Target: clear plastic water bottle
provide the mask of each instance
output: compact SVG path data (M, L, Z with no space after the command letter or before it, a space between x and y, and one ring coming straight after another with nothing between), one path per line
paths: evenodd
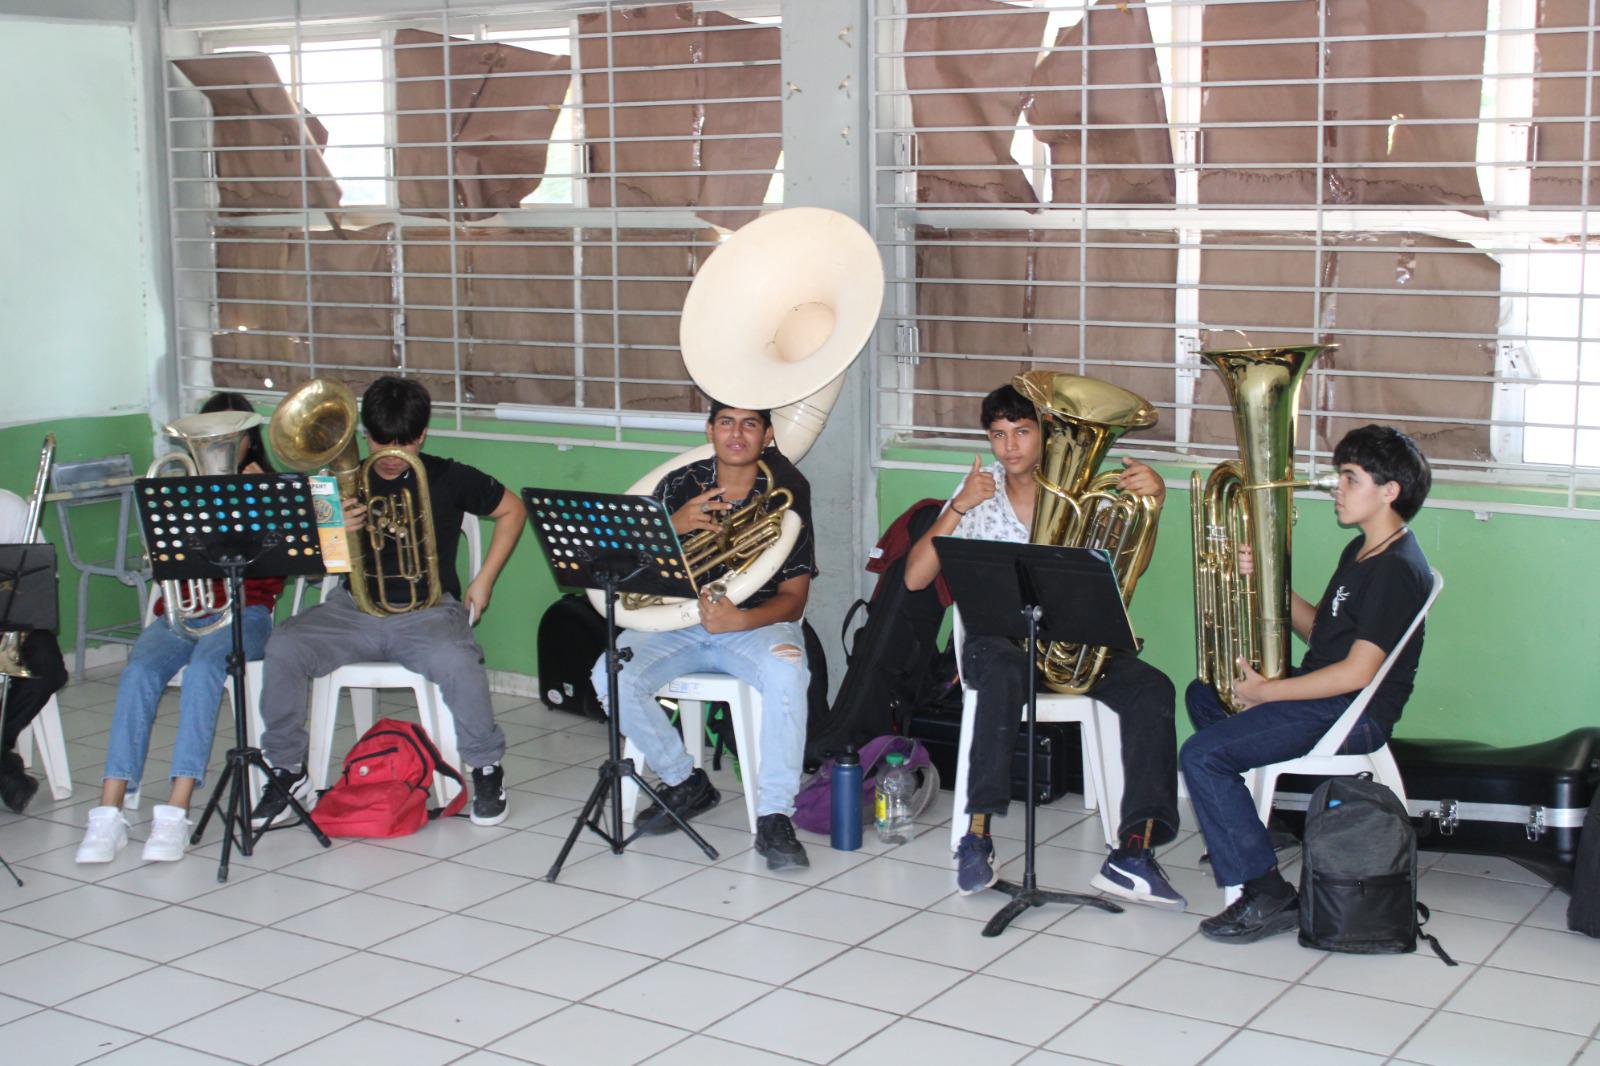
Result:
M876 776L875 791L875 819L878 838L885 843L899 844L909 841L913 837L912 798L916 788L915 774L905 764L905 757L897 752L886 757L886 767Z

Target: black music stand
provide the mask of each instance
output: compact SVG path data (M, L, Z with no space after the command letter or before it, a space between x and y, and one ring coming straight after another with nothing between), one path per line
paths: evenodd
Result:
M0 632L22 632L22 639L33 629L53 630L58 626L58 596L55 546L48 544L0 544ZM4 714L10 691L11 675L0 675L0 719ZM0 864L21 888L23 882L1 855Z
M933 541L944 574L969 633L1025 639L1030 650L1040 641L1059 641L1132 650L1137 648L1114 571L1105 552L1095 549L938 537ZM1120 914L1122 906L1098 896L1039 889L1035 869L1036 788L1034 759L1038 674L1029 652L1027 715L1027 783L1024 874L1021 884L1000 880L992 887L1013 897L984 927L984 937L997 937L1021 912L1048 903L1081 904Z
M573 587L599 589L605 593L607 643L608 727L609 755L598 771L598 779L545 879L554 883L581 831L586 827L619 854L644 830L640 826L624 838L621 804L621 782L628 777L714 862L719 853L667 804L645 780L630 760L623 758L619 720L618 677L622 662L631 658L631 651L616 648L615 604L619 592L693 598L697 593L665 503L653 497L525 487L522 494L529 518L559 584ZM610 831L600 825L606 798L611 800Z
M266 829L254 831L251 824L249 770L261 770L268 788L276 789L323 847L330 846L329 838L310 820L304 808L276 781L260 749L248 745L243 628L244 578L325 573L306 475L291 473L136 479L134 495L155 581L225 578L233 610L231 616L232 649L226 661L232 689L236 745L226 753L226 763L189 842L198 845L212 816L221 809L224 832L217 881L226 882L233 844L247 858Z

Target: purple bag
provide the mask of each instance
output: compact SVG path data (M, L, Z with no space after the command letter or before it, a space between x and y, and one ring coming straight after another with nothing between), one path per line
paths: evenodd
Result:
M931 802L939 787L939 776L925 747L916 739L887 734L869 741L859 752L863 773L862 811L865 820L871 820L877 773L890 753L905 755L905 766L918 775L918 787L912 798L912 814L920 814ZM831 786L835 759L829 756L796 795L793 822L797 828L823 834L829 833L831 826Z

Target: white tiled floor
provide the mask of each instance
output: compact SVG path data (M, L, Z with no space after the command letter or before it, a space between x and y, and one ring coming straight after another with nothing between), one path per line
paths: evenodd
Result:
M1564 931L1565 896L1506 861L1425 854L1421 896L1435 909L1431 927L1463 965L1450 970L1432 956L1336 957L1302 949L1288 936L1241 949L1215 945L1196 934L1196 920L1221 906L1191 831L1162 856L1191 907L1181 914L1135 907L1120 915L1057 906L1029 912L998 940L978 935L1001 898L957 896L944 844L950 794L944 793L916 841L844 854L809 836L810 871L775 876L752 851L736 782L720 773L726 801L700 823L723 855L713 867L681 836L645 839L618 858L585 836L555 886L542 881L605 749L601 728L511 696L495 697L511 742L512 818L486 830L459 818L392 842L340 842L324 853L302 829L271 833L223 886L214 879L218 832L180 864L146 866L138 860L151 806L163 791L176 707L163 705L131 846L110 866L81 868L72 861L85 811L95 802L116 671L73 686L60 699L78 790L64 803L40 797L25 818L0 813L0 850L27 883L0 885L0 1048L23 1049L30 1063L275 1063L666 1064L759 1066L766 1063L1159 1064L1600 1063L1600 943ZM1040 879L1058 888L1080 888L1100 862L1098 823L1067 796L1041 815ZM1020 869L1020 816L1000 823L1007 874Z

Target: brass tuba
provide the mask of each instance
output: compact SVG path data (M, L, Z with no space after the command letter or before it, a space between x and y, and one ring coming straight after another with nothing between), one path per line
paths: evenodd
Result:
M348 587L358 608L374 617L405 613L437 605L443 592L427 475L420 459L399 448L379 448L361 462L355 436L359 413L354 393L343 382L320 378L307 382L285 397L271 418L269 433L273 451L286 466L308 472L327 467L337 480L341 497L366 503L368 510L364 531L349 540L350 569ZM391 456L406 460L415 478L416 494L405 488L394 494L370 493L371 471L376 461ZM410 590L403 599L392 601L388 598L389 579L403 580ZM397 570L391 574L385 569L384 548L393 544ZM369 564L379 599L374 602L366 579Z
M1157 411L1139 395L1104 381L1070 374L1036 371L1015 376L1013 386L1036 406L1045 437L1041 462L1034 475L1038 486L1030 534L1032 543L1105 549L1110 558L1126 604L1153 553L1161 505L1157 500L1117 489L1118 472L1095 474L1106 452L1125 432L1155 425ZM1098 680L1110 649L1055 642L1039 650L1038 665L1047 685L1056 692L1080 695Z
M32 494L29 501L22 544L32 543L37 538L45 495L46 486L56 444L54 433L48 433L44 439ZM9 631L0 635L0 677L12 677L25 678L34 676L23 661L21 654L21 643L25 634L21 631Z
M1332 489L1337 483L1336 473L1301 482L1294 479L1294 453L1300 384L1316 358L1336 345L1204 351L1200 353L1222 376L1233 409L1240 459L1221 463L1207 477L1196 471L1191 480L1198 678L1211 684L1229 713L1242 711L1233 694L1234 664L1242 656L1266 678L1282 678L1289 670L1292 637L1290 572L1294 489L1302 488ZM1238 552L1247 543L1252 549L1254 574L1247 576L1238 573Z
M155 459L147 469L145 477L237 474L240 441L247 432L265 421L260 415L252 412L220 411L183 417L166 424L162 431L178 441L185 450L169 452ZM230 624L232 605L224 588L220 600L216 593L218 584L209 579L165 580L161 585L167 623L176 632L198 639ZM216 617L204 624L194 620L212 615ZM168 472L168 468L176 468L176 473Z

